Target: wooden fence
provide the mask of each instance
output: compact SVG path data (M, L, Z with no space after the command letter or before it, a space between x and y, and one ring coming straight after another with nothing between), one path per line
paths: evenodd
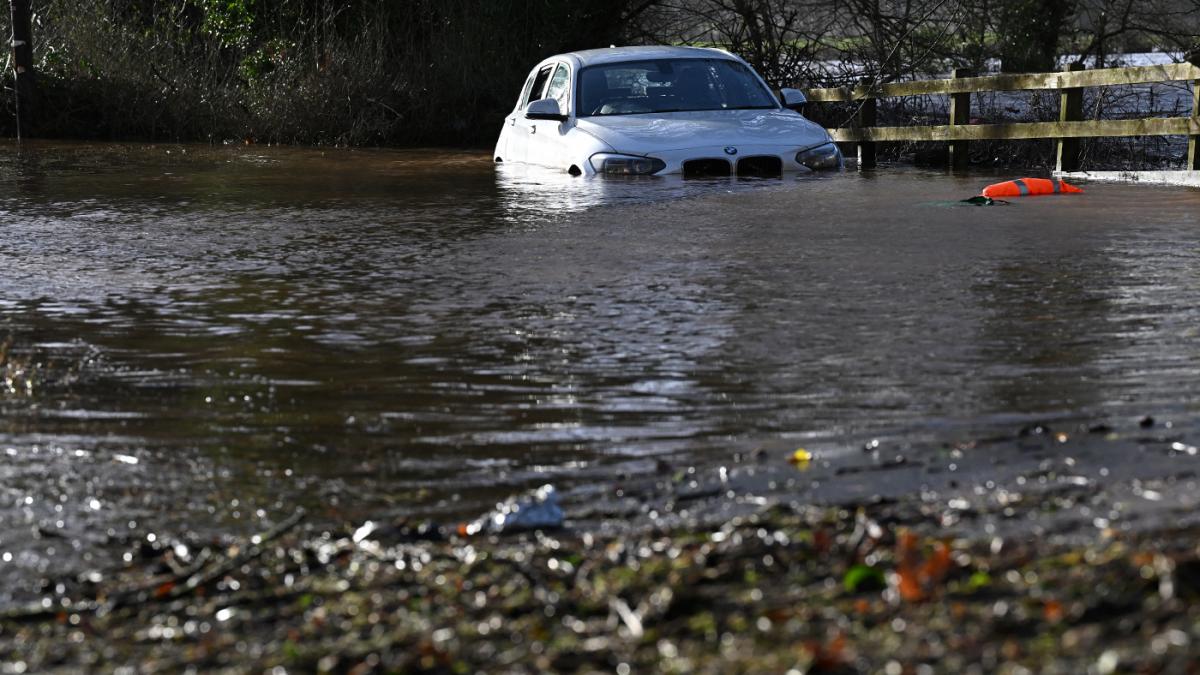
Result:
M1189 136L1186 169L1200 171L1200 66L1190 63L1089 70L1073 63L1061 72L1032 74L1004 74L974 77L964 70L957 70L952 79L886 83L873 87L809 89L804 92L812 102L857 102L859 106L852 127L828 130L837 142L858 144L860 167L875 166L876 143L938 141L950 143L950 165L955 168L966 168L968 143L975 140L1057 139L1057 171L1062 172L1078 171L1080 158L1079 138L1176 135ZM1191 117L1102 120L1084 120L1082 102L1084 88L1169 82L1193 81ZM970 96L975 93L1025 90L1057 90L1061 92L1060 116L1057 122L989 124L970 124ZM950 95L949 125L890 127L875 126L877 98L934 95Z

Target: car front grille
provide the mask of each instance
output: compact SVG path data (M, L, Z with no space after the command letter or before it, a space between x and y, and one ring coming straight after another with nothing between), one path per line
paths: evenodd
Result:
M777 156L751 156L739 159L736 164L736 175L740 177L776 177L782 175L783 161ZM734 167L728 160L720 158L702 158L683 161L682 166L683 178L728 177L734 172Z
M782 175L782 162L780 158L775 156L753 156L740 159L737 165L737 176L760 177L774 177Z
M684 161L682 167L682 173L684 178L718 177L726 177L731 175L731 168L730 164L727 160L718 158L705 158Z

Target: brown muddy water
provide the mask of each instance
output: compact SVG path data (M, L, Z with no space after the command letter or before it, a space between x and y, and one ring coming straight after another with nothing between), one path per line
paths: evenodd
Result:
M0 604L24 597L41 578L106 562L104 552L132 536L256 531L303 505L317 520L352 521L373 513L473 514L498 497L545 481L584 501L631 477L684 466L714 467L761 448L777 454L802 446L833 463L861 456L865 442L904 449L918 463L927 449L1041 422L1063 428L1104 422L1123 429L1149 413L1175 434L1195 436L1200 397L1200 191L1097 183L1080 196L1037 198L985 209L956 203L999 178L904 169L755 181L589 180L492 165L486 155L463 153L38 143L0 146L0 334L10 342L0 370ZM1093 469L1122 461L1092 452ZM771 480L773 491L808 489ZM892 489L920 491L919 478Z

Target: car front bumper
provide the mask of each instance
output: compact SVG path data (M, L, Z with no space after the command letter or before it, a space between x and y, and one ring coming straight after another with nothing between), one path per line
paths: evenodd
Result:
M752 144L732 146L703 146L646 153L620 153L659 159L666 165L653 175L707 175L711 176L730 175L747 175L756 176L765 174L791 172L807 173L813 170L796 161L797 154L814 147L812 143L790 146ZM842 164L839 155L838 168Z

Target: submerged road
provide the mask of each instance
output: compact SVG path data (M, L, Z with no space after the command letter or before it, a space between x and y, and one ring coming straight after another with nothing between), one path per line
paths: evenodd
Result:
M1026 199L998 208L959 205L996 176L954 176L911 169L752 181L586 180L492 165L485 156L458 153L118 145L31 144L0 147L0 339L6 339L0 370L0 472L0 603L19 597L28 581L104 561L105 550L149 531L179 537L255 531L301 504L331 523L377 513L467 514L514 490L546 481L586 494L631 476L691 466L716 467L762 450L776 460L802 445L817 455L822 485L755 481L759 489L819 494L915 492L932 479L883 471L837 474L838 465L863 461L863 447L892 449L915 466L945 466L977 439L1044 427L1071 432L1104 424L1123 431L1152 415L1155 442L1195 445L1200 388L1200 192L1183 188L1094 184L1082 195ZM1102 467L1131 465L1128 442L1085 452L1088 480L1103 480ZM995 475L1011 483L1056 454L1050 445Z

